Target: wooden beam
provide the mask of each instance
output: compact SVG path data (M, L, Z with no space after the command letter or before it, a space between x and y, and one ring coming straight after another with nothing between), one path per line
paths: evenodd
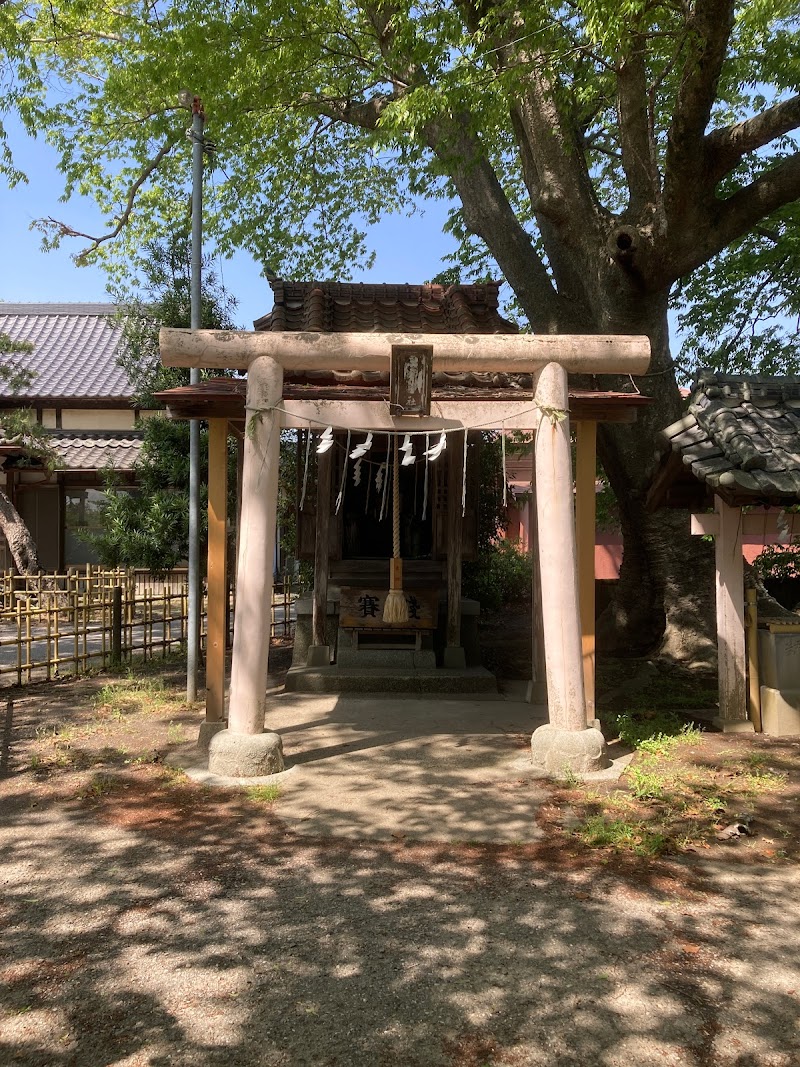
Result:
M462 508L462 489L464 450L467 446L466 434L457 432L449 435L447 451L447 538L448 542L447 557L447 622L444 667L466 667L461 641L462 532L463 525Z
M208 573L206 676L206 722L220 722L224 717L227 585L226 549L227 544L227 419L212 419L209 423L208 513Z
M329 550L330 508L332 467L332 449L317 456L316 532L315 537L313 601L312 618L312 645L317 646L326 646L326 626L328 591Z
M302 429L306 428L319 429L329 425L339 428L357 428L365 430L431 433L443 430L504 428L530 430L537 427L540 415L531 398L520 401L433 401L430 416L394 416L390 413L388 401L304 400L282 400L281 407L283 428Z
M231 422L245 420L244 390L239 391L227 387L217 389L215 383L204 383L195 389L181 387L156 394L157 399L164 403L171 418L197 418L226 417ZM631 423L636 421L639 408L651 403L651 398L634 394L591 394L577 390L569 396L570 419L573 423L587 419L598 422ZM287 401L364 401L377 404L390 402L386 384L378 383L353 385L341 382L311 384L290 382L285 383L283 407ZM497 419L498 404L515 405L507 411L511 417L530 408L530 402L522 403L519 390L506 389L500 390L478 386L452 394L453 390L438 385L431 398L435 403L456 402L465 404L463 421L475 421L475 403L491 404L491 418Z
M779 542L777 529L773 532L771 519L775 517L775 513L758 512L741 515L741 533L748 538L752 536L769 538L774 537L774 541L764 543L781 543L790 544L794 537L800 537L800 513L792 512L784 512L781 523L780 538ZM695 535L708 536L717 536L720 528L720 515L716 512L710 513L691 514L691 533Z
M745 607L747 632L746 639L748 662L748 710L750 718L754 725L754 730L759 733L763 731L761 712L760 681L759 676L758 623L757 600L757 591L753 588L747 588L746 593L746 603Z
M531 374L548 363L557 362L569 372L643 374L650 362L650 343L648 337L616 335L504 335L384 333L351 332L333 334L301 331L265 332L190 330L162 328L158 339L164 366L246 369L255 358L268 355L287 370L388 370L392 345L433 346L433 369L448 371L502 371Z
M595 704L595 559L596 515L596 423L586 421L576 425L576 528L579 595L584 683L585 689L587 722L593 723L596 717Z
M734 729L747 723L747 699L745 659L744 595L741 509L730 507L717 496L716 511L719 525L715 543L716 555L717 587L716 597L717 615L720 725L724 729Z

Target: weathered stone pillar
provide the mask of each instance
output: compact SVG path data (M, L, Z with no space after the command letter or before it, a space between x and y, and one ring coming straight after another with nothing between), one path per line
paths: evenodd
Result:
M237 567L236 600L228 728L212 737L209 747L209 769L218 774L247 778L283 770L282 743L278 734L264 732L265 701L270 635L270 608L272 596L281 419L275 408L282 398L283 373L280 365L270 357L259 357L250 364L248 375L241 512Z
M549 716L549 724L535 731L532 738L532 759L550 773L594 770L607 764L604 739L598 728L587 728L582 656L581 626L577 580L577 558L569 429L567 373L559 364L549 363L541 370L536 384L535 399L541 414L535 442L535 474L537 489L537 520Z

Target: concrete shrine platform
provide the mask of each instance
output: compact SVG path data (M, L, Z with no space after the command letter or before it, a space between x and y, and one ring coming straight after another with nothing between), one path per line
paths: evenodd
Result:
M525 682L507 683L502 692L487 696L323 694L270 691L266 728L281 734L287 770L258 779L226 779L211 775L196 748L177 757L192 778L211 786L278 785L280 792L272 810L292 831L305 835L392 840L527 842L542 839L536 813L549 795L547 780L531 763L530 738L534 729L547 721L545 708L524 702ZM632 756L611 747L612 767L585 777L589 780L616 779Z
M384 667L349 667L333 664L326 667L294 667L289 670L286 680L286 691L323 694L340 693L407 694L444 695L482 694L486 698L497 697L497 683L493 674L481 666L458 669L409 667L405 669L391 669Z

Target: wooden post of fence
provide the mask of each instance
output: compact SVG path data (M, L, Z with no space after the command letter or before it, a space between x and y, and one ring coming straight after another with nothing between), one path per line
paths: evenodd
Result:
M748 706L750 717L753 723L755 732L762 732L762 727L759 669L757 593L754 588L748 588L745 592L746 643L748 667Z
M112 615L111 638L111 659L112 665L117 667L121 664L122 656L122 587L118 585L113 588L112 595Z
M22 686L22 605L21 601L17 601L16 608L17 630L17 685Z
M79 610L78 601L79 595L77 591L77 586L73 584L74 587L71 593L73 628L74 656L74 672L77 676L80 668L79 651L80 647L79 626Z
M30 598L25 601L25 631L26 653L27 679L29 684L32 679L32 643L31 620L31 613Z

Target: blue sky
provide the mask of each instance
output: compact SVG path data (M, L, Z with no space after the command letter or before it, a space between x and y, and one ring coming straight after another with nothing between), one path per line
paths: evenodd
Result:
M2 224L4 255L0 259L0 302L95 302L108 300L105 275L99 268L76 267L70 257L86 243L67 239L57 251L41 252L41 235L29 227L35 218L52 216L83 232L102 233L106 229L92 202L75 198L65 204L59 202L62 186L55 152L41 139L31 140L10 120L6 126L17 166L28 175L29 184L2 190ZM443 257L455 247L455 241L441 233L446 207L437 201L424 213L410 218L391 216L370 231L370 239L377 255L372 269L354 276L357 281L388 282L421 282L441 271ZM235 315L238 325L250 329L252 321L272 309L272 298L267 281L259 276L259 268L247 254L241 253L231 260L213 264L229 292L239 300Z

